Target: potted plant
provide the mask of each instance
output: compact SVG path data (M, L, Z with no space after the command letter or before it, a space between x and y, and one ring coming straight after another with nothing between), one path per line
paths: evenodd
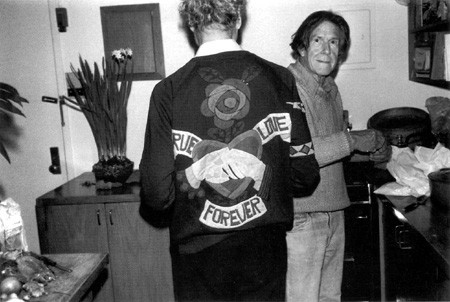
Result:
M95 175L97 187L103 188L110 183L114 186L119 186L125 182L133 171L134 163L126 157L127 108L128 100L132 86L133 65L131 48L113 50L110 60L102 59L102 74L96 62L93 72L87 61L79 57L80 69L76 70L71 63L71 69L76 78L80 82L83 93L78 92L72 80L68 76L67 81L74 94L75 101L71 99L66 99L78 106L86 118L92 131L97 148L99 161L93 165L93 171Z
M19 131L15 125L13 120L11 114L22 115L20 116L26 117L18 106L23 107L22 103L29 103L26 99L20 96L18 92L15 88L8 84L0 82L0 153L10 164L10 159L7 151L5 146L13 147L15 144L15 138L19 133Z

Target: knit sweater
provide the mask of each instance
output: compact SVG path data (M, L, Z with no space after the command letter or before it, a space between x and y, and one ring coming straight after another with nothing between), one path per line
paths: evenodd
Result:
M315 151L316 158L320 167L320 175L321 179L317 188L311 196L299 198L294 198L294 213L313 212L334 211L343 209L350 204L346 188L344 176L342 159L351 153L350 137L348 133L345 129L343 118L343 107L340 94L333 78L329 76L324 79L320 85L318 76L312 73L298 61L287 67L295 77L298 91L301 99L306 108L306 113L308 125L310 130Z
M173 208L170 230L172 245L184 253L196 252L218 242L226 237L243 231L266 227L280 227L286 230L291 228L293 219L292 188L300 195L311 194L319 180L319 167L315 158L305 114L296 89L295 79L287 69L267 61L249 52L240 50L195 57L177 71L157 84L152 93L142 158L140 165L141 183L141 202L140 213L144 219L151 220L150 211Z

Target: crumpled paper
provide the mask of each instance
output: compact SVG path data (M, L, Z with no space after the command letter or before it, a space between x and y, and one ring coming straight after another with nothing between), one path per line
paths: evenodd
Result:
M441 169L450 167L450 150L444 147L442 144L438 143L434 149L417 146L413 152L409 147L401 148L392 145L392 156L386 167L390 174L395 178L395 182L388 183L375 190L374 193L386 195L405 196L411 196L418 197L423 195L430 196L430 188L428 174Z

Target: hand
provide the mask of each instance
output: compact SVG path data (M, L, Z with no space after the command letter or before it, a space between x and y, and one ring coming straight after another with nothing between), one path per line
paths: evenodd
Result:
M229 180L228 174L225 172L227 168L224 164L225 164L223 158L229 149L228 148L224 148L207 154L197 161L193 163L190 167L185 170L187 179L190 185L194 188L199 188L201 181L205 179L213 183L221 183Z
M361 152L368 153L372 153L383 147L383 144L385 144L385 138L381 132L373 129L365 129L367 130L350 131L349 133L350 135L352 148Z
M381 146L372 153L369 155L369 159L377 163L387 162L389 161L392 154L392 147L388 144L387 140L383 137L383 142Z
M239 176L238 178L248 177L252 178L255 182L254 187L257 190L259 190L264 174L266 166L262 161L255 156L247 152L237 149L232 149L225 155L224 159L234 175Z
M231 149L225 148L212 152L206 155L199 160L193 163L190 167L185 170L187 179L190 185L194 188L198 188L202 180L206 180L212 183L222 183L232 179L241 179L245 177L250 177L255 180L255 188L259 189L265 169L265 164L256 157L249 153L238 149Z

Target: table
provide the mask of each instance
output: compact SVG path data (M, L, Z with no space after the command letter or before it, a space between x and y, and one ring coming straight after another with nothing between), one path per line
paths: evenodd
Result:
M109 259L108 254L92 253L82 253L80 254L50 254L45 256L53 260L58 264L66 267L72 269L72 272L65 272L53 267L50 268L55 272L56 280L49 283L45 288L47 295L30 299L30 302L38 301L41 302L70 302L89 301L92 287L108 263Z

